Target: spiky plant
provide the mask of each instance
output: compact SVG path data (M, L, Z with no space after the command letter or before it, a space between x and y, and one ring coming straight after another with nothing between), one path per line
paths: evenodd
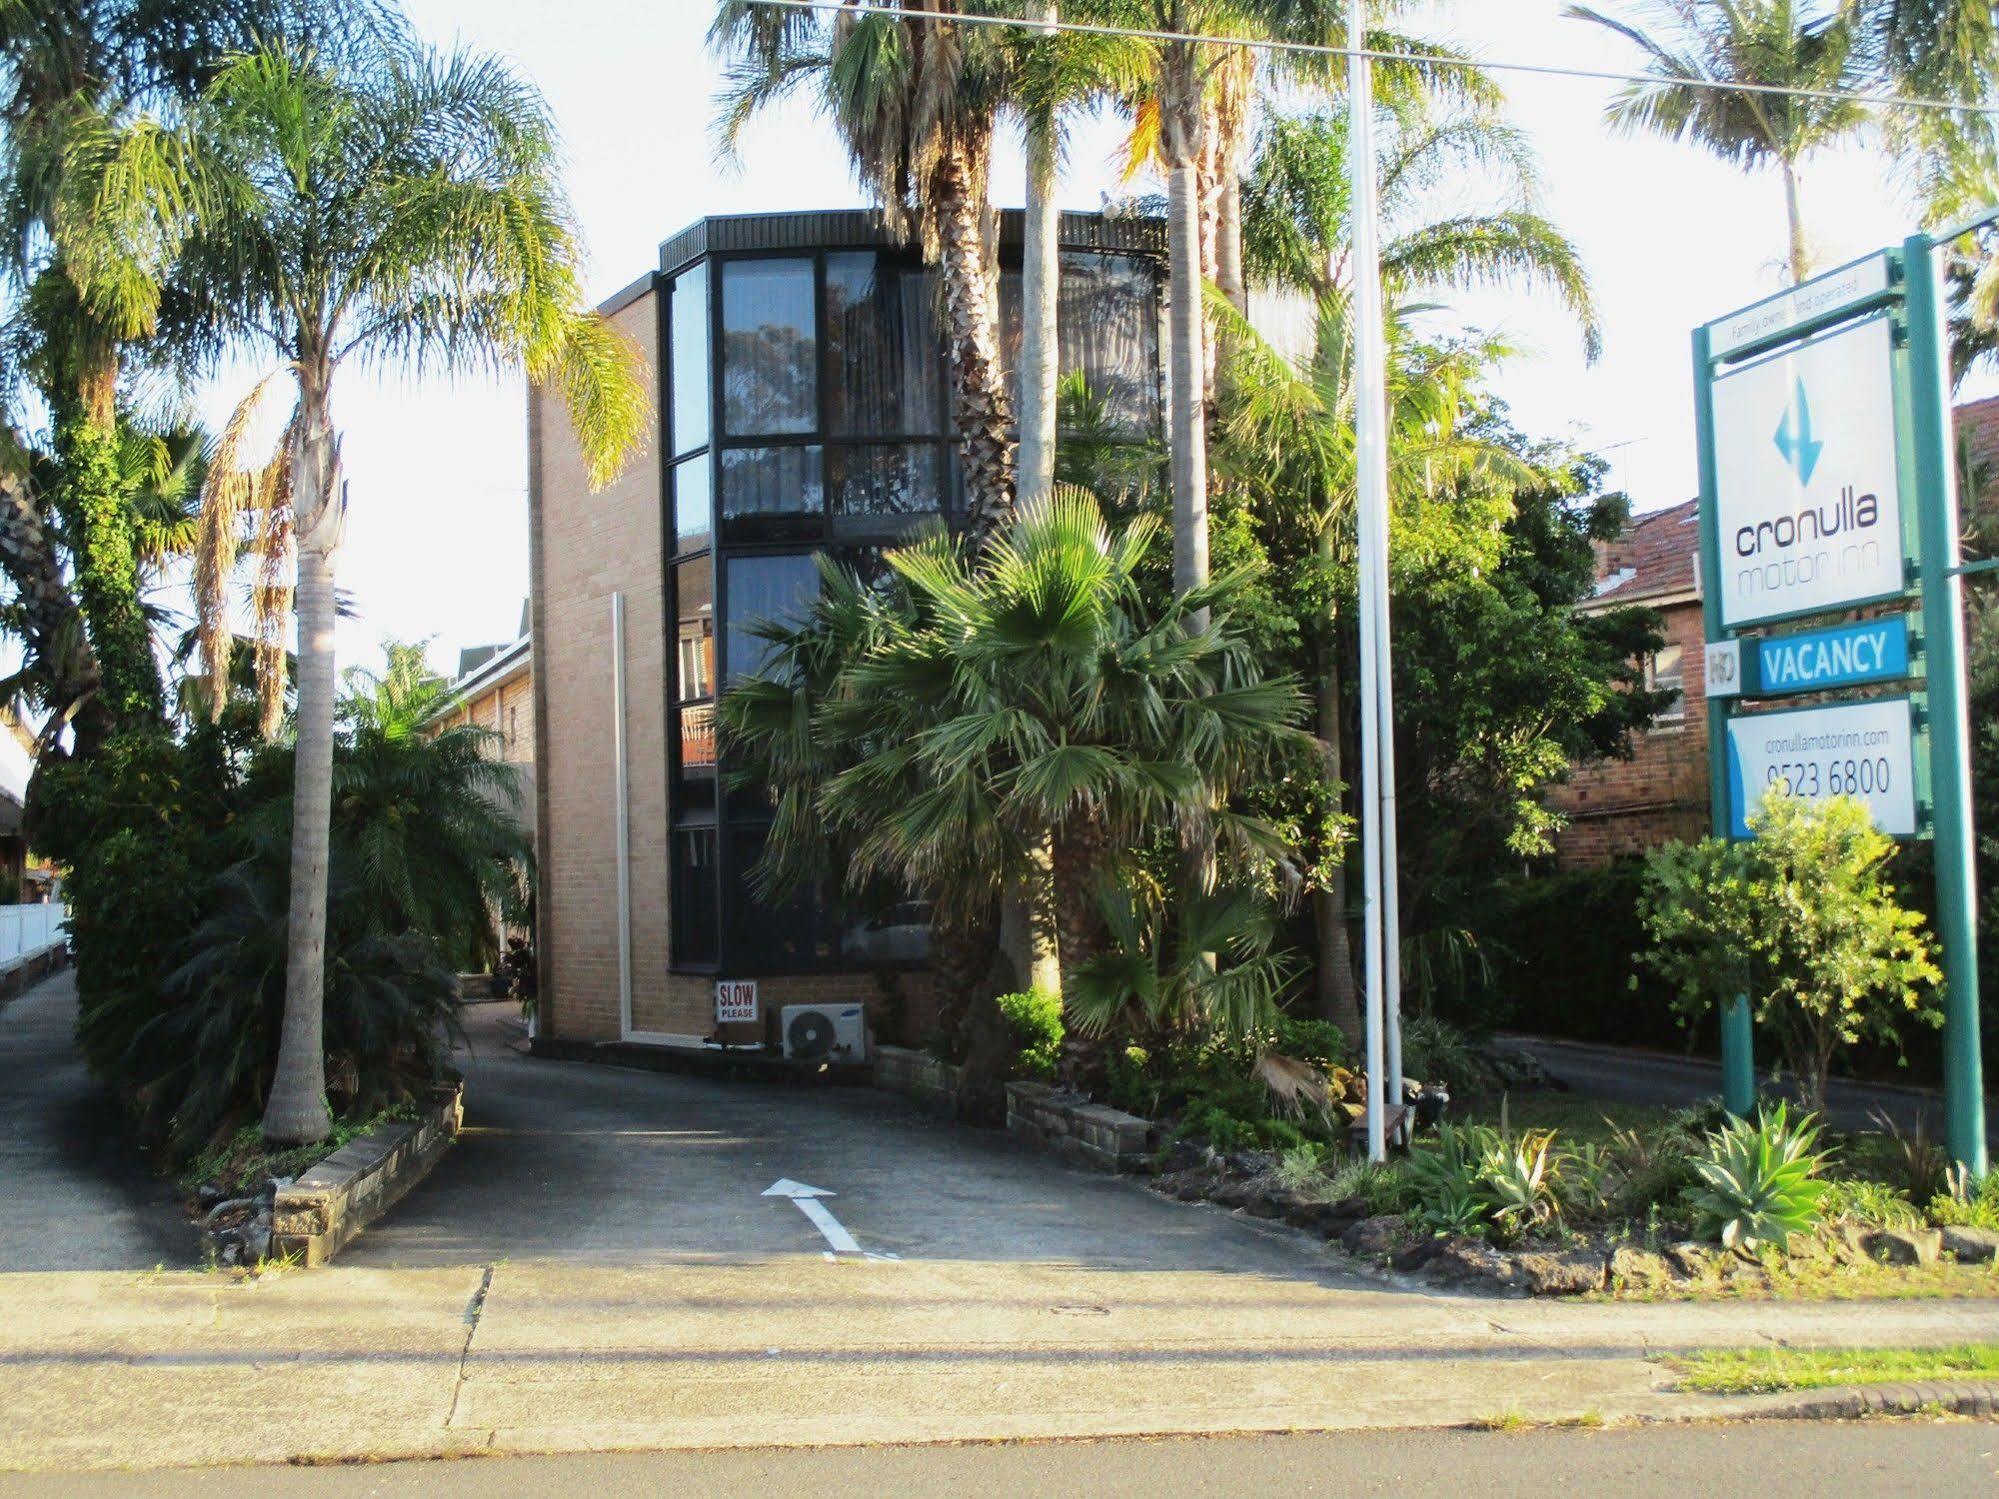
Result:
M1816 1149L1820 1130L1813 1115L1791 1120L1784 1104L1760 1112L1756 1120L1738 1119L1708 1135L1706 1154L1692 1163L1699 1182L1687 1199L1727 1248L1753 1254L1764 1243L1785 1250L1792 1238L1810 1232L1817 1223L1825 1184L1817 1177L1826 1157Z

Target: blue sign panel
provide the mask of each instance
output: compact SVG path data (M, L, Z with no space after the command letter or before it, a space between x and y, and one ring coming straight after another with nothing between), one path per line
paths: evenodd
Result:
M1752 690L1761 696L1811 692L1903 679L1910 673L1910 651L1907 618L1899 614L1852 625L1779 636L1763 637L1755 641L1755 671Z

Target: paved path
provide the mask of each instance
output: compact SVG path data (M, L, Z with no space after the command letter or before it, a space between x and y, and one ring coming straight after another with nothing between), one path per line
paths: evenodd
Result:
M65 969L0 1007L0 1272L75 1270L135 1270L192 1263L196 1236L182 1225L172 1190L135 1155L122 1128L116 1103L92 1082L71 1044L76 1001L73 970Z
M1999 1486L1999 1427L1971 1422L1898 1421L1840 1425L1794 1422L1605 1430L1422 1431L1028 1444L596 1455L302 1468L247 1468L66 1477L62 1492L74 1499L175 1499L195 1488L210 1499L357 1499L406 1495L434 1499L539 1499L548 1494L753 1494L769 1499L787 1496L942 1494L1030 1499L1034 1496L1318 1493L1504 1499L1543 1491L1554 1478L1570 1493L1625 1496L1825 1492L1830 1487L1853 1499L1989 1492ZM0 1477L0 1499L46 1494L34 1479Z

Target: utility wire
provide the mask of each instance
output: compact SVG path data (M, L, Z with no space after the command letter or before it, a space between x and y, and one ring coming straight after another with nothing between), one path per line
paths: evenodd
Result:
M968 25L1022 29L1041 34L1069 33L1169 42L1238 47L1259 52L1292 53L1335 59L1363 56L1374 61L1703 90L1778 96L1860 104L1875 108L1893 108L1999 117L1999 104L1977 104L1938 99L1695 78L1671 78L1655 75L1521 62L1495 61L1425 53L1349 48L1326 44L1125 27L1061 20L1055 21L899 7L893 13L907 18L945 21ZM751 4L787 10L835 13L887 8L858 6L850 0L748 0Z

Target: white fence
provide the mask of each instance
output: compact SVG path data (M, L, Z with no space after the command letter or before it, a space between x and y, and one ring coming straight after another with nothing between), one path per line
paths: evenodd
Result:
M58 902L0 906L0 968L64 940L63 924L67 916L66 906Z

